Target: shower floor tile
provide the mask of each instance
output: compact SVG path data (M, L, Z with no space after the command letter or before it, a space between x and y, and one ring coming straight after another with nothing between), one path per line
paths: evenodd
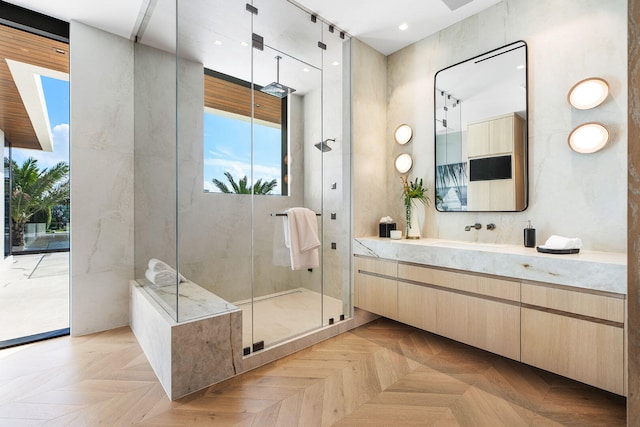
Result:
M255 299L253 306L249 300L233 304L243 311L243 346L245 347L259 341L264 341L266 347L318 328L329 323L331 317L337 322L343 312L343 304L341 300L328 296L322 298L321 294L304 288L298 288L293 290L264 296ZM321 313L324 308L324 317Z

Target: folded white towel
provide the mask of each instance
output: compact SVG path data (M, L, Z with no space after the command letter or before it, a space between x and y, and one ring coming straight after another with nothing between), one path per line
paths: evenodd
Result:
M540 246L547 249L561 250L572 249L580 249L582 244L581 238L569 238L555 235L551 235L547 240L544 245Z
M149 260L148 265L149 270L156 272L166 270L174 270L169 265L162 261L154 258L153 258Z
M173 273L174 275L177 273L176 270L163 261L153 258L148 262L148 269L154 273L166 271ZM184 282L188 280L180 273L180 282Z
M157 287L173 285L177 285L177 275L175 271L164 270L155 272L147 269L145 273L145 276L147 280Z
M315 212L306 208L292 208L287 210L287 215L285 223L285 238L285 245L289 243L291 263L292 270L299 270L307 268L319 267L319 250L320 242L318 236L317 218Z

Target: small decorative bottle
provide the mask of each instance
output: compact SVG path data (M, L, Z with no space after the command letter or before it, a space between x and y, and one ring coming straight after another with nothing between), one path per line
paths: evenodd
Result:
M531 220L527 220L528 224L527 226L524 230L524 246L526 247L530 247L532 248L536 246L536 231L533 227L532 229Z

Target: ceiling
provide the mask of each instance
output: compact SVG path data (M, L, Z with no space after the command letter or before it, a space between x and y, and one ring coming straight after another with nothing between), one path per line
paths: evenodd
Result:
M260 11L256 20L248 19L245 3L237 0L192 0L181 2L174 0L111 0L107 2L75 0L10 0L7 2L68 22L75 20L131 40L174 53L177 39L182 57L198 61L208 68L264 86L281 77L301 95L321 83L320 68L327 79L341 73L341 66L331 67L326 64L338 65L342 62L339 32L330 33L328 23L355 37L387 56L503 0L289 0L247 0ZM8 61L1 61L0 74L5 92L0 100L0 126L14 146L47 150L52 150L47 123L35 120L32 111L43 110L36 105L30 109L24 92L37 101L37 92L34 88L20 89L20 81L29 82L34 79L27 74L47 74L46 68L63 73L68 73L68 48L43 38L40 54L34 50L21 58L15 54L28 51L23 47L1 57L40 66L41 69L25 69L19 64L10 70ZM265 51L253 50L253 67L247 66L248 57L239 46L253 32L264 36ZM287 52L280 64L280 74L276 73L274 56ZM323 55L315 47L319 39L329 46ZM324 24L320 26L311 23L308 14L316 14ZM3 35L5 50L16 46L15 42ZM38 57L55 58L58 63L49 66ZM56 48L65 51L65 55L51 54ZM21 78L16 77L16 69L23 70ZM399 30L399 24L406 24L406 30Z
M385 55L390 54L487 8L503 0L342 0L290 0L338 27L361 40ZM129 39L137 33L137 29L144 20L144 13L149 5L162 14L162 0L113 0L101 2L81 0L9 0L8 2L66 21L76 20ZM165 24L164 30L144 35L147 40L168 38ZM182 3L179 7L205 8L205 2L192 0ZM258 7L268 4L273 5L274 0L253 0L252 3ZM404 22L409 27L402 32L398 27ZM162 19L168 26L172 24L171 19ZM448 4L455 10L449 10ZM227 0L233 2L238 0Z
M34 75L44 75L65 80L69 70L68 59L68 46L64 43L3 26L0 26L0 128L13 147L52 151L53 146L46 109L42 105Z

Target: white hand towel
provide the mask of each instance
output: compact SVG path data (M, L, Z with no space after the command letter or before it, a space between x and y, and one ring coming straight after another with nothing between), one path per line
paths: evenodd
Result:
M319 266L319 250L320 242L318 238L317 221L315 212L306 208L292 208L287 210L288 224L288 233L290 248L291 266L292 270L299 270L309 268L314 268ZM285 241L287 236L285 232Z
M154 272L147 268L145 275L146 279L154 285L154 287L160 287L172 285L177 285L177 276L175 271L170 271L166 270Z
M570 249L580 249L582 244L581 239L577 238L569 238L555 235L551 235L547 240L544 245L540 246L547 249L563 250Z

